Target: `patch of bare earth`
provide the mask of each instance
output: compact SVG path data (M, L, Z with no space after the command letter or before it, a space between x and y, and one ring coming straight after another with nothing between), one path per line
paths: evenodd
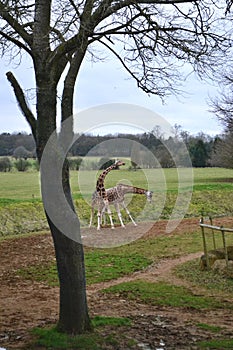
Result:
M197 327L198 322L222 327L222 331L214 337L233 337L232 327L233 323L233 312L225 309L208 311L201 311L188 308L161 307L148 305L123 299L116 295L107 295L100 293L102 289L122 282L140 279L153 282L162 280L178 285L191 286L174 275L173 269L177 265L200 256L202 252L175 259L166 259L154 264L144 271L140 271L131 275L111 281L88 286L87 291L89 308L91 316L99 315L128 317L132 319L132 325L128 327L122 327L118 332L118 345L113 345L107 349L167 349L197 349L196 342L200 340L213 338L213 333ZM0 346L8 349L23 349L32 339L30 329L56 323L58 316L59 290L57 287L49 287L44 284L26 280L16 275L15 271L19 268L53 260L54 254L52 241L49 234L35 235L28 237L5 240L0 243L0 286ZM198 227L198 219L185 219L179 225L173 234L196 231ZM161 221L153 225L144 236L144 238L165 234L166 221ZM227 226L232 223L232 219L219 219L219 224ZM103 331L103 337L118 330L109 328ZM128 339L135 339L136 343L129 348L126 344ZM203 291L196 286L195 293L200 295ZM120 232L121 229L116 228L114 232Z

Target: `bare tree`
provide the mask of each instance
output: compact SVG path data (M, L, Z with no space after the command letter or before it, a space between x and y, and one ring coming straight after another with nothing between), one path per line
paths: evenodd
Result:
M221 137L216 140L214 149L212 153L211 160L212 165L215 166L230 168L233 168L232 152L233 146L233 72L230 66L225 72L225 73L221 75L220 80L221 90L218 96L214 98L211 98L210 103L211 109L219 121L224 127L224 133Z
M38 159L41 161L45 147L50 137L57 129L56 121L57 109L57 87L63 73L66 72L61 100L62 122L73 114L73 98L75 83L83 60L87 54L98 60L94 49L101 46L115 55L129 74L146 93L154 93L162 98L168 94L178 92L181 79L181 69L184 64L191 63L194 70L200 74L216 66L225 55L228 44L227 38L223 35L223 29L219 34L218 12L222 10L218 1L218 10L214 0L189 1L180 0L64 0L1 0L0 5L0 42L2 55L8 55L12 61L26 54L31 58L35 75L36 89L36 115L34 115L25 97L24 91L12 73L8 72L7 77L12 85L19 106L30 126L35 139ZM82 245L66 236L47 215L48 221L54 241L60 284L60 315L58 325L60 330L71 333L81 333L90 328L86 297L85 274ZM70 190L68 168L65 163L63 174L63 186L66 197L74 211ZM72 122L63 132L72 132ZM61 217L65 214L61 212Z
M216 138L212 152L210 162L212 166L218 167L233 168L233 155L232 151L233 147L233 138L231 134L229 133L224 133L226 134L216 137Z
M212 111L216 116L221 123L225 128L226 131L233 134L233 71L229 67L228 71L221 75L220 80L221 90L219 96L211 99L210 103Z

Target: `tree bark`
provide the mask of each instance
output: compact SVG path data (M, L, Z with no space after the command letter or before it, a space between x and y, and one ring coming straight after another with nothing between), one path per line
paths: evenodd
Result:
M81 334L87 331L91 330L91 324L88 313L86 294L86 285L83 248L82 244L78 243L62 234L51 221L48 216L48 221L51 231L54 243L60 287L60 309L58 325L58 331L65 332L71 334Z
M57 257L57 261L60 281L60 316L58 326L59 330L73 334L82 333L92 328L88 313L86 295L86 285L84 259L83 246L78 241L71 240L64 236L62 238L56 234L56 228L51 228L51 232L55 233L54 240L54 244L56 248L56 252L61 252ZM60 142L62 145L62 150L66 153L70 146L73 136L73 102L74 88L78 72L85 54L87 46L83 46L79 53L76 52L70 63L70 66L65 79L64 84L61 106L62 112L62 120ZM67 160L64 156L65 159L62 172L62 183L63 189L66 199L69 204L71 209L75 212L75 210L71 194L69 175L69 165ZM77 235L81 241L80 232L80 226L78 221ZM73 303L76 298L80 302ZM70 284L71 288L67 288ZM58 242L57 237L60 237Z
M59 330L70 334L80 334L91 329L91 324L88 312L86 293L86 285L83 247L79 239L75 240L68 237L55 225L53 221L47 213L45 208L46 215L54 243L58 274L60 285L60 305L58 327ZM37 120L35 120L28 107L24 96L23 91L14 76L8 73L8 78L12 84L17 101L24 115L28 122L32 121L30 125L33 131L37 147L37 154L40 164L43 157L43 153L47 143L54 132L55 138L56 140L56 84L52 84L52 80L48 80L49 73L45 79L40 81L37 85ZM43 203L45 207L45 201L43 193L43 189L48 187L52 189L49 206L55 206L61 219L66 220L66 213L60 210L59 204L56 200L58 195L56 186L58 181L57 174L59 170L57 166L63 167L62 172L62 186L65 197L72 211L75 212L71 194L69 178L69 170L67 162L63 164L58 161L64 151L63 149L58 149L59 143L54 143L56 148L52 153L54 157L47 160L51 163L50 169L42 167L41 172L42 194ZM78 219L75 220L75 228L78 239L80 236L80 228Z
M14 90L14 92L18 102L18 104L21 110L25 117L31 128L34 139L36 140L36 120L31 110L28 105L28 104L24 95L24 93L20 86L18 82L12 73L13 72L7 72L6 74L7 78L11 84Z
M91 324L88 313L86 294L86 285L83 247L81 243L80 232L80 228L78 218L75 222L76 226L75 231L77 235L77 240L67 236L65 231L60 229L48 214L45 206L46 213L48 222L50 228L54 243L58 274L60 285L60 308L58 326L58 330L71 334L80 334L91 329ZM41 182L46 184L52 189L49 206L55 206L61 219L65 222L68 228L72 223L66 222L66 214L63 209L60 196L57 184L59 171L62 171L62 182L63 192L70 208L74 213L74 208L71 193L69 178L69 169L64 157L64 165L60 160L63 156L64 150L59 148L59 142L54 145L58 147L53 153L56 159L51 159L51 166L55 165L51 173L45 169L41 172L42 177ZM56 89L47 87L47 91L43 88L39 94L37 107L38 123L37 143L38 149L38 158L41 159L47 142L52 133L56 133ZM43 201L45 205L45 201L42 188ZM46 111L46 119L44 111Z

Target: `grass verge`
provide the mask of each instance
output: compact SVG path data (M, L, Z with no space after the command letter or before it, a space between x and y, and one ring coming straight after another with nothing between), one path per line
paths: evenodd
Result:
M43 230L48 228L48 225L45 216L43 208L42 203L36 200L28 202L27 201L21 202L16 201L6 205L2 206L0 204L0 236L5 236L22 234L30 232Z
M225 275L217 273L212 270L208 270L202 271L199 266L199 258L194 260L190 261L176 267L176 274L180 277L189 281L192 283L205 288L212 291L229 293L233 294L233 279L228 277Z
M117 254L115 255L98 250L99 251L90 251L85 254L86 275L87 283L88 285L95 283L102 282L118 278L123 276L145 268L150 265L152 261L147 258L137 254L132 253L124 254ZM58 285L57 269L54 261L48 265L39 265L31 266L18 270L17 274L27 279L35 280L39 282L43 282L51 286L55 286Z
M0 224L0 235L4 235L24 233L48 228L45 218L42 206L39 185L39 173L22 173L0 173ZM145 169L142 171L133 172L122 169L120 172L111 172L106 179L106 187L114 186L119 180L119 176L125 180L130 181L134 186L145 187L148 182L146 179L156 179L157 182L151 181L150 189L154 191L154 199L152 203L146 205L145 196L126 196L129 200L129 209L133 217L140 221L144 221L162 219L169 219L173 210L177 198L178 182L177 169L173 168L171 169ZM211 168L199 169L193 169L194 177L194 184L191 202L188 209L180 216L191 217L200 217L204 207L206 214L210 213L218 215L228 214L233 212L233 194L232 169ZM71 171L71 181L73 198L80 218L84 227L88 225L90 214L90 206L87 202L95 188L96 176L96 171L87 171L81 172ZM185 191L190 184L190 169L179 169L182 188ZM123 210L123 219L126 223L128 218ZM114 221L119 222L114 209ZM79 182L83 185L79 188Z
M213 349L218 350L233 349L233 339L214 339L212 340L199 342L195 345L197 345L202 349L209 349L207 350Z
M92 321L94 332L84 334L76 336L71 336L57 331L56 326L48 329L44 328L35 328L32 332L37 338L33 345L37 346L46 347L46 349L62 349L97 350L101 350L103 346L112 345L117 346L118 342L117 335L113 333L105 337L102 336L98 328L102 329L106 327L122 327L131 325L131 320L127 318L108 317L96 316ZM127 348L129 348L132 342L128 341Z
M92 284L118 278L136 271L144 269L153 262L166 258L173 258L181 256L185 253L188 254L202 250L202 244L200 232L196 232L191 234L173 235L163 235L149 239L140 239L130 244L112 249L96 249L86 248L85 253L85 260L87 284ZM17 274L27 279L43 282L51 286L58 286L57 271L56 266L53 260L49 264L43 265L40 262L38 265L30 266L17 270Z
M87 283L92 284L118 278L136 271L143 270L153 262L166 258L175 258L183 255L200 251L203 249L200 231L192 233L185 233L178 235L163 235L149 239L140 239L130 244L112 249L97 249L85 248L85 259ZM17 271L19 275L27 279L35 280L39 282L43 282L51 286L58 285L57 272L55 262L53 261L45 265L40 264L26 267ZM191 266L187 265L187 274L189 270L190 277L196 274L196 279L198 283L205 274L199 271L198 266ZM215 277L212 282L215 283ZM205 280L202 282L205 284Z
M222 329L221 327L217 326L215 326L203 323L198 323L196 326L201 329L209 331L213 333L219 333Z
M229 309L229 303L221 302L214 298L205 297L203 296L195 295L189 290L181 286L177 286L168 284L163 282L155 283L146 282L142 280L136 280L138 281L122 283L104 290L105 293L112 293L116 294L122 298L137 301L148 304L156 306L166 306L187 308L200 309L214 309L228 307Z

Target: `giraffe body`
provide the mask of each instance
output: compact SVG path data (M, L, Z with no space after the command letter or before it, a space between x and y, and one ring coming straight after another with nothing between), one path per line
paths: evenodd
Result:
M119 160L113 164L103 171L99 176L96 185L96 192L95 190L96 196L96 202L98 209L98 215L97 213L98 221L97 230L101 229L100 228L101 221L102 215L102 211L107 211L110 219L111 225L111 226L114 230L114 226L110 209L109 204L107 193L104 186L104 181L106 176L111 170L115 169L120 166L125 165L125 163Z
M114 204L119 219L122 227L126 227L125 226L123 222L120 210L120 205L125 210L133 224L136 226L137 225L125 204L124 199L125 194L130 193L141 194L146 195L147 200L151 203L153 191L149 191L142 188L131 186L124 184L121 184L121 183L116 186L105 190L105 193L107 197L108 203L109 204ZM91 213L90 224L91 227L94 210L96 206L100 207L101 211L100 216L100 221L102 221L102 215L105 215L106 208L103 199L102 202L99 206L99 204L97 191L95 191L92 196L92 209Z

